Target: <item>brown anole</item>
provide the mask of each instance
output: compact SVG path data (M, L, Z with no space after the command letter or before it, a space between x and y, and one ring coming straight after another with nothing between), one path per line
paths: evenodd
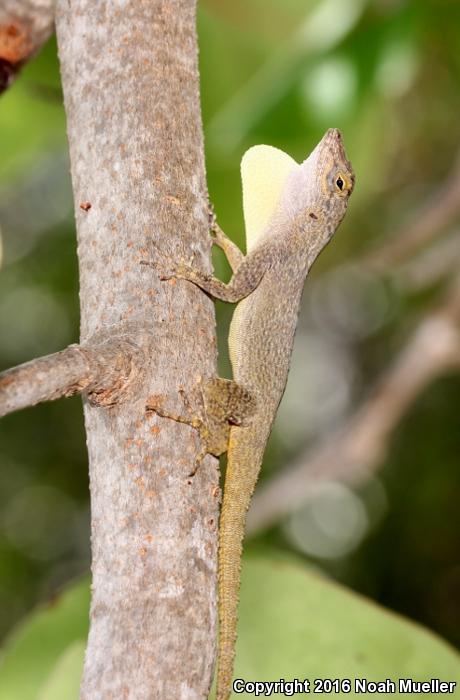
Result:
M261 466L264 452L286 384L304 281L313 262L334 234L345 214L349 197L354 187L354 174L343 147L341 135L337 129L330 129L305 161L299 165L285 153L269 146L256 146L248 150L242 160L243 197L247 240L247 256L213 223L214 242L225 251L233 272L230 282L226 284L183 263L171 264L161 279L177 278L188 280L216 298L229 302L238 302L230 328L229 345L234 381L214 378L203 382L197 389L199 412L188 403L190 416L179 416L165 410L162 405L152 402L148 407L162 415L191 424L199 430L203 444L198 461L208 452L217 455L228 450L228 460L219 530L219 639L217 685L217 700L227 700L231 693L236 639L241 560L246 514Z

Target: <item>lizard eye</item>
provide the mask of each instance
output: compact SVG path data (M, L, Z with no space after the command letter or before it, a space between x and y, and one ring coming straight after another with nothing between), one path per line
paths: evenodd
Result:
M348 177L341 171L340 171L335 174L334 181L335 189L337 194L341 195L345 194L351 190L351 183Z

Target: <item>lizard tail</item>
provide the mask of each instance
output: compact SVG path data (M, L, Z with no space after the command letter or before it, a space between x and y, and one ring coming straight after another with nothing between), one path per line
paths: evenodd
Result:
M261 433L265 432L263 428L257 430L255 425L247 428L235 427L231 429L228 453L228 461L219 531L219 644L216 700L227 700L231 696L237 629L242 546L247 512L261 466L266 440L261 440Z

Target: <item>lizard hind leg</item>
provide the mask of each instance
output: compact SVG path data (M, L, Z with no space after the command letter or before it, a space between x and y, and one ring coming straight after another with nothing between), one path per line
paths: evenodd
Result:
M214 428L213 432L217 432L219 426L225 425L246 425L250 418L255 413L256 407L256 403L255 398L249 390L232 380L217 377L208 380L203 384L202 391L204 409L209 423Z
M213 453L212 447L209 443L208 436L208 432L203 412L202 398L201 393L197 391L198 387L194 387L190 397L183 389L179 389L178 392L182 400L186 413L178 413L175 409L175 402L173 398L168 396L153 396L149 397L146 407L147 411L154 411L158 415L190 426L198 431L201 439L201 447L196 457L193 470L189 473L188 477L193 477L207 453Z
M172 397L161 395L153 395L148 398L145 410L154 412L161 417L168 418L177 422L187 424L198 430L202 429L203 422L203 418L200 411L193 407L184 390L179 389L179 394L181 397L187 414L179 413L175 410L175 402Z
M202 448L196 459L194 471L189 475L193 477L207 452L218 457L228 450L230 430L230 425L243 425L255 411L255 402L251 394L243 387L231 380L214 377L201 382L200 386L204 413L204 420L200 430L200 436L202 440Z
M251 394L244 388L230 380L214 377L207 379L201 379L188 394L182 389L178 389L186 412L180 413L175 410L176 404L176 398L167 396L153 396L149 398L146 407L148 411L154 411L160 416L189 425L198 431L201 443L201 447L195 459L195 464L189 478L195 475L206 454L211 454L217 457L224 453L228 448L230 425L244 425L255 409L255 403Z

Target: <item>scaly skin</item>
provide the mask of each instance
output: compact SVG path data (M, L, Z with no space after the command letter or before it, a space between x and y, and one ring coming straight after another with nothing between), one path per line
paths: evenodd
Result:
M187 279L215 297L230 302L239 302L232 321L229 342L234 381L253 395L256 407L245 421L231 427L228 449L228 462L219 532L219 654L217 684L217 700L226 700L230 697L235 651L241 560L246 514L261 466L266 445L287 380L301 296L306 275L317 256L332 237L343 218L354 183L353 171L346 157L339 132L331 128L302 167L302 174L289 184L281 202L260 240L247 256L243 256L218 228L214 225L215 241L227 253L234 272L228 285L183 264L173 265L169 276Z

